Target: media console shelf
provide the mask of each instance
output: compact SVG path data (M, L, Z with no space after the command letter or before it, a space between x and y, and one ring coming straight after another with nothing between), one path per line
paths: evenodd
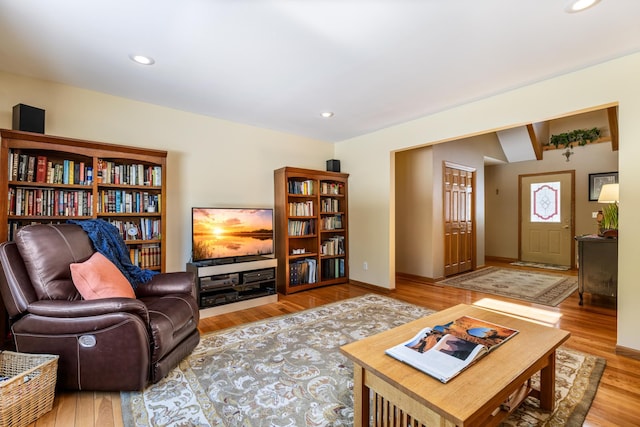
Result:
M196 296L201 312L201 317L208 317L248 308L277 301L276 272L277 262L275 258L262 257L248 261L243 261L224 263L216 263L208 261L188 263L186 267L187 271L192 271L196 277Z

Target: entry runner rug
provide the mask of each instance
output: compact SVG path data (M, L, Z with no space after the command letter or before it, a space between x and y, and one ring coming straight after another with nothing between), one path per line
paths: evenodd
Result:
M520 266L532 267L544 269L557 270L566 271L571 268L568 266L552 264L540 263L521 261L510 262L511 265Z
M400 325L433 312L427 309L386 297L371 294L334 303L292 314L260 321L204 335L194 352L184 360L164 379L141 392L121 392L124 426L224 426L245 427L268 426L309 427L353 425L353 364L338 351L342 345ZM592 402L604 365L603 359L562 347L557 351L556 410L551 413L539 412L537 400L529 397L509 419L506 425L548 426L581 425Z
M578 277L551 273L493 267L488 267L440 281L438 284L503 296L549 306L557 305L578 289Z

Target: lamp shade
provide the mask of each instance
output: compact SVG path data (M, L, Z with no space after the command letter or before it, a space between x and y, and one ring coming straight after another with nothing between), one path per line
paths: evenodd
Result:
M619 186L618 182L613 184L605 184L602 186L598 200L599 203L617 203L619 200Z

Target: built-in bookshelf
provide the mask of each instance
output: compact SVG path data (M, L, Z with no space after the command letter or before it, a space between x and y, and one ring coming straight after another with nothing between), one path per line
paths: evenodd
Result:
M321 286L348 282L348 174L289 167L274 170L275 220L275 237L276 255L279 267L277 284L279 293L287 294Z
M132 262L144 268L165 271L165 248L162 241L164 234L166 151L148 149L11 130L0 130L1 141L0 162L0 200L7 200L7 204L0 212L0 241L12 240L19 229L26 225L36 223L64 223L70 220L101 218L115 225L128 246Z

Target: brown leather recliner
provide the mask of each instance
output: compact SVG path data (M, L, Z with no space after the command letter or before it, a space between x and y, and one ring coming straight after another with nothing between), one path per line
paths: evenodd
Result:
M8 312L17 352L56 354L60 356L57 383L63 389L115 391L138 390L161 379L196 347L199 341L198 321L199 311L194 295L194 275L188 272L163 273L154 275L151 281L137 286L135 298L111 298L83 300L71 280L70 264L85 261L95 252L91 239L80 226L71 224L27 226L20 230L15 242L0 243L0 262L4 274L0 276L0 294Z

